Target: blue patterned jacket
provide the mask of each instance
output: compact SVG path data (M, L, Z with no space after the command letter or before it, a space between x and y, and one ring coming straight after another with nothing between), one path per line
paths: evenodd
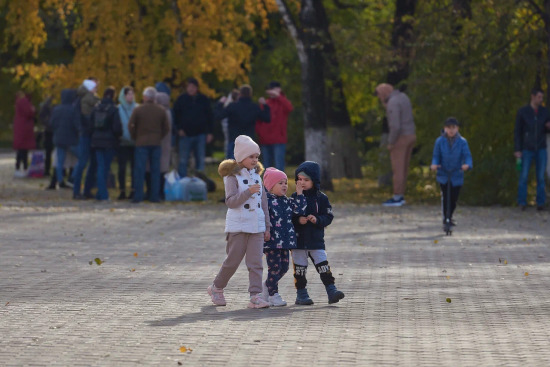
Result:
M278 196L267 192L268 206L271 225L271 236L270 240L264 243L264 249L293 249L297 247L297 243L296 234L292 220L293 215L304 216L307 205L306 199L304 195L297 195L296 197L289 198L285 196Z

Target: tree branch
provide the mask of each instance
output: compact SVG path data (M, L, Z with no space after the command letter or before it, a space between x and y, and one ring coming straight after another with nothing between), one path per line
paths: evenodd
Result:
M295 43L299 59L302 64L305 64L307 61L307 56L303 42L301 36L301 31L298 27L296 22L293 17L290 8L285 0L276 0L279 10L284 22L286 27L289 32Z
M339 0L333 0L334 5L338 8L341 9L366 9L368 5L366 4L346 4Z
M548 16L540 6L533 0L527 0L527 1L541 17L545 23L548 23L549 19L548 20Z

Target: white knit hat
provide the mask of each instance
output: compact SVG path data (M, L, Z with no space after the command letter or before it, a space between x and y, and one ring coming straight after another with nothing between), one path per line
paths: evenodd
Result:
M86 79L83 83L84 87L89 91L92 91L97 85L97 83L96 82L92 80Z
M260 154L260 149L258 145L249 137L245 135L241 135L236 138L234 152L235 160L240 163L241 162L248 157L254 154Z

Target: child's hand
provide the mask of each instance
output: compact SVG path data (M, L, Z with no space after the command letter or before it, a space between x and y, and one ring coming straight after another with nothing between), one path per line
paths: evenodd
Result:
M432 171L435 171L442 166L439 165L431 165L430 168Z
M270 231L268 228L264 233L264 240L265 242L269 241L271 237L270 236Z
M249 190L251 193L252 194L258 193L260 190L260 185L258 184L254 184L249 187Z
M313 215L309 215L307 218L307 220L313 223L314 224L318 223L317 222L317 218Z
M296 192L298 195L302 195L303 193L303 184L301 183L296 183Z
M469 165L467 164L463 164L461 168L462 168L463 171L467 171L469 169Z
M299 223L302 225L304 225L308 222L308 218L302 216L300 217L299 218Z

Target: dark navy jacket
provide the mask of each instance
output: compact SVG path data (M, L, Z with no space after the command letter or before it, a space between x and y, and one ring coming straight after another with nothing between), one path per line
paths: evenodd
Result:
M232 103L224 108L222 103L218 103L214 112L215 118L220 120L226 118L228 119L228 125L229 141L232 142L240 135L246 135L252 138L254 138L255 133L256 121L270 122L271 118L269 105L264 105L262 110L258 104L253 102L251 98L247 97L240 97L237 102Z
M306 208L306 200L304 195L299 195L289 198L285 196L278 196L267 192L268 207L271 225L270 233L271 239L264 243L264 249L293 249L297 247L296 234L292 220L293 215L304 216Z
M74 103L77 97L76 89L64 89L61 93L61 104L54 107L50 119L50 123L53 130L53 141L55 146L66 147L74 146L78 145L79 139L80 113Z
M177 130L183 130L187 136L195 136L203 134L213 134L213 115L209 99L205 95L198 93L194 96L184 93L178 97L174 105L174 124L177 128Z
M526 150L534 151L546 148L546 131L545 123L550 121L550 116L548 110L544 107L540 106L536 114L531 105L526 105L518 110L516 118L516 122L514 132L514 151L519 152Z
M114 149L118 146L119 140L122 135L122 126L118 109L114 104L113 100L104 97L99 105L94 108L90 119L93 124L95 115L101 107L107 110L108 127L103 130L99 130L92 127L91 145L93 148L108 149Z
M464 182L464 173L461 168L462 164L467 164L471 170L473 167L473 162L471 153L467 141L457 132L456 139L451 147L446 135L444 134L437 139L434 146L432 161L432 165L440 165L441 169L438 169L436 179L438 183L446 184L448 180L448 173L451 173L451 186L462 186Z
M299 223L299 215L293 215L293 221L297 236L297 249L306 249L310 250L321 249L325 250L324 233L324 228L331 224L334 218L331 205L327 196L320 191L320 167L316 162L306 161L299 166L295 172L296 181L299 172L304 172L312 179L314 186L312 189L303 192L307 202L307 206L304 217L313 214L317 219L317 223L314 224L308 221L304 226ZM291 196L296 199L296 192Z

